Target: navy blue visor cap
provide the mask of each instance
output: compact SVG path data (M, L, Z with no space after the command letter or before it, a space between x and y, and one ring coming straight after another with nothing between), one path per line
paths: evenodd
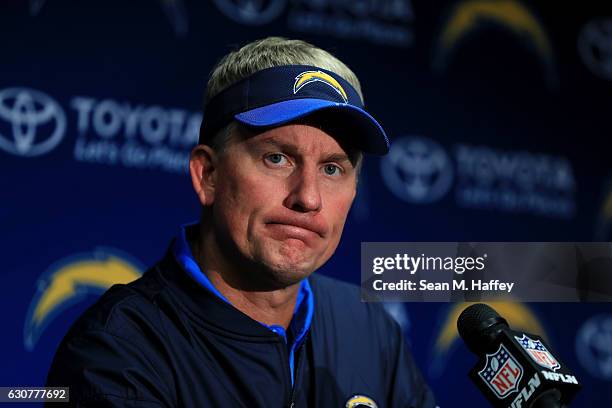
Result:
M292 122L309 116L322 118L333 123L333 128L344 133L343 139L365 153L384 155L389 151L388 137L382 127L365 109L357 92L348 82L338 75L330 71L316 67L300 65L289 65L269 68L257 72L229 87L211 99L204 108L204 118L201 129L199 143L203 144L217 132L233 120L252 128L271 128Z

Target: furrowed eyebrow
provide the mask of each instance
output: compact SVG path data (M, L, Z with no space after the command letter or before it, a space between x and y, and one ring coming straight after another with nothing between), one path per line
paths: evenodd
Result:
M346 162L351 163L351 161L347 154L341 153L335 153L337 154L332 154L326 157L324 161L327 162Z
M284 143L277 140L273 138L269 138L260 141L256 146L257 149L261 149L267 147L272 147L281 151L287 152L293 155L299 155L300 151L298 147L292 144ZM349 156L345 153L333 153L328 155L323 158L322 162L335 162L353 164Z
M287 152L291 154L298 154L298 148L294 145L281 142L273 138L267 138L250 144L250 149L254 151L261 151L266 149L273 148L277 150Z
M282 149L282 150L297 151L297 148L293 145L285 143L280 142L272 138L261 140L261 144L270 146Z

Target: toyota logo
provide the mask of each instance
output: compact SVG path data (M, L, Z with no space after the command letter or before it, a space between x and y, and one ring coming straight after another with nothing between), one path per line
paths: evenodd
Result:
M581 31L578 42L578 48L583 61L589 68L594 73L607 80L612 80L612 19L599 19L588 22Z
M398 198L413 203L430 203L439 199L448 192L453 180L453 171L450 160L444 149L433 140L419 137L404 137L394 141L388 154L381 162L381 171L385 184Z
M576 338L576 352L578 359L587 372L594 377L607 381L612 380L612 315L609 314L605 315L596 315L587 320L578 331Z
M44 93L29 88L7 88L0 91L0 148L12 154L28 157L39 156L47 153L57 146L64 136L66 128L66 117L58 103Z

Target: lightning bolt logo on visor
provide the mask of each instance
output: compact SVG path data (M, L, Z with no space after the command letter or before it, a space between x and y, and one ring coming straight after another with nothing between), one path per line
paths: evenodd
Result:
M316 82L320 82L325 84L335 90L342 98L344 103L348 103L348 97L345 91L338 81L328 74L321 71L306 71L299 74L295 79L293 90L294 94L296 94L305 86Z
M115 250L106 248L98 249L91 253L76 255L55 263L38 281L38 290L31 303L24 325L24 346L31 351L45 328L64 310L80 301L89 294L99 294L105 291L114 284L126 284L140 277L144 268L140 264L127 255Z

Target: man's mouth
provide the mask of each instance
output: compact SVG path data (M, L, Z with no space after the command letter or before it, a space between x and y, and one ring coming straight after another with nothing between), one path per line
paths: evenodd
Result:
M300 239L303 238L311 239L315 237L325 237L325 227L315 221L308 219L302 219L298 217L276 217L265 222L267 225L278 229L289 235L295 235L295 237Z

